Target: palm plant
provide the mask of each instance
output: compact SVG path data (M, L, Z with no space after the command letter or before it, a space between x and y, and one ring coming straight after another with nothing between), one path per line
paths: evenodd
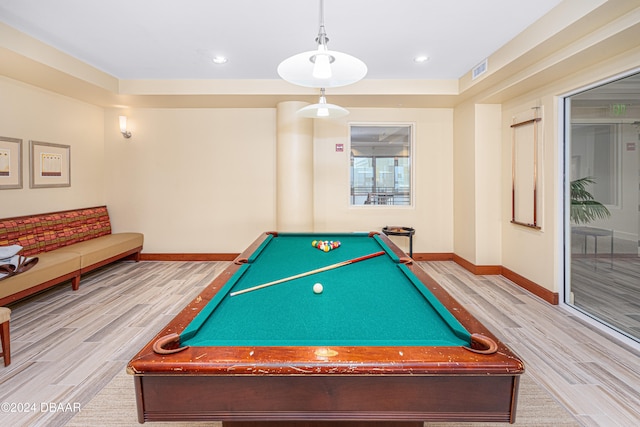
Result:
M602 203L595 201L591 193L586 190L586 186L596 182L590 177L584 177L570 182L570 195L571 199L570 214L570 220L576 224L585 224L597 219L603 219L610 217L610 212Z

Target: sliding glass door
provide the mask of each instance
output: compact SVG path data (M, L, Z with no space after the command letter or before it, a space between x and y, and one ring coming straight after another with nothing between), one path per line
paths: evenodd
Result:
M640 74L636 74L565 98L566 188L567 205L565 247L568 251L565 290L565 303L630 338L640 342L640 104Z

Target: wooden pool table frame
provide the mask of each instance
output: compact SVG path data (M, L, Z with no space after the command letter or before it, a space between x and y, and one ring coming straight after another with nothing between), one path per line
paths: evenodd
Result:
M180 347L171 334L179 334L239 268L241 261L249 257L266 237L266 232L254 242L184 309L128 363L127 371L134 376L139 421L191 421L220 420L231 426L243 426L252 421L302 421L301 426L318 425L322 422L337 422L382 421L422 426L422 421L514 422L519 378L525 369L521 360L459 304L419 266L413 265L406 255L384 235L379 236L400 258L409 262L408 267L469 332L487 337L498 346L494 354L480 354L461 347L357 347L293 347L189 347L175 353L159 354L153 349Z

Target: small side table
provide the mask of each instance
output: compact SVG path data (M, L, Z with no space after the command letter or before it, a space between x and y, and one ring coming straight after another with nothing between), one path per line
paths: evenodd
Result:
M385 226L382 231L385 235L392 236L403 236L409 238L409 255L412 259L413 255L413 243L412 245L413 236L415 233L415 229L410 227L398 226Z
M597 270L598 252L598 237L610 237L610 264L613 269L614 240L613 235L613 230L593 227L587 227L583 226L581 227L572 227L571 232L577 235L584 236L584 245L583 252L586 256L587 250L587 237L594 237L594 265Z

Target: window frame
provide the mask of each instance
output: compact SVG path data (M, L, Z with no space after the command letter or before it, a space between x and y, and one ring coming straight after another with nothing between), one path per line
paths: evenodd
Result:
M387 208L400 209L413 209L415 206L416 182L416 169L415 164L416 160L416 126L414 122L348 122L348 140L347 149L349 154L347 158L349 173L348 200L348 207L358 209L383 209ZM353 204L353 166L352 162L355 157L352 154L352 129L355 127L377 127L381 128L390 127L405 127L409 129L409 171L410 175L409 184L409 204ZM380 158L385 157L392 157L390 156L380 156ZM375 160L376 157L370 157Z

